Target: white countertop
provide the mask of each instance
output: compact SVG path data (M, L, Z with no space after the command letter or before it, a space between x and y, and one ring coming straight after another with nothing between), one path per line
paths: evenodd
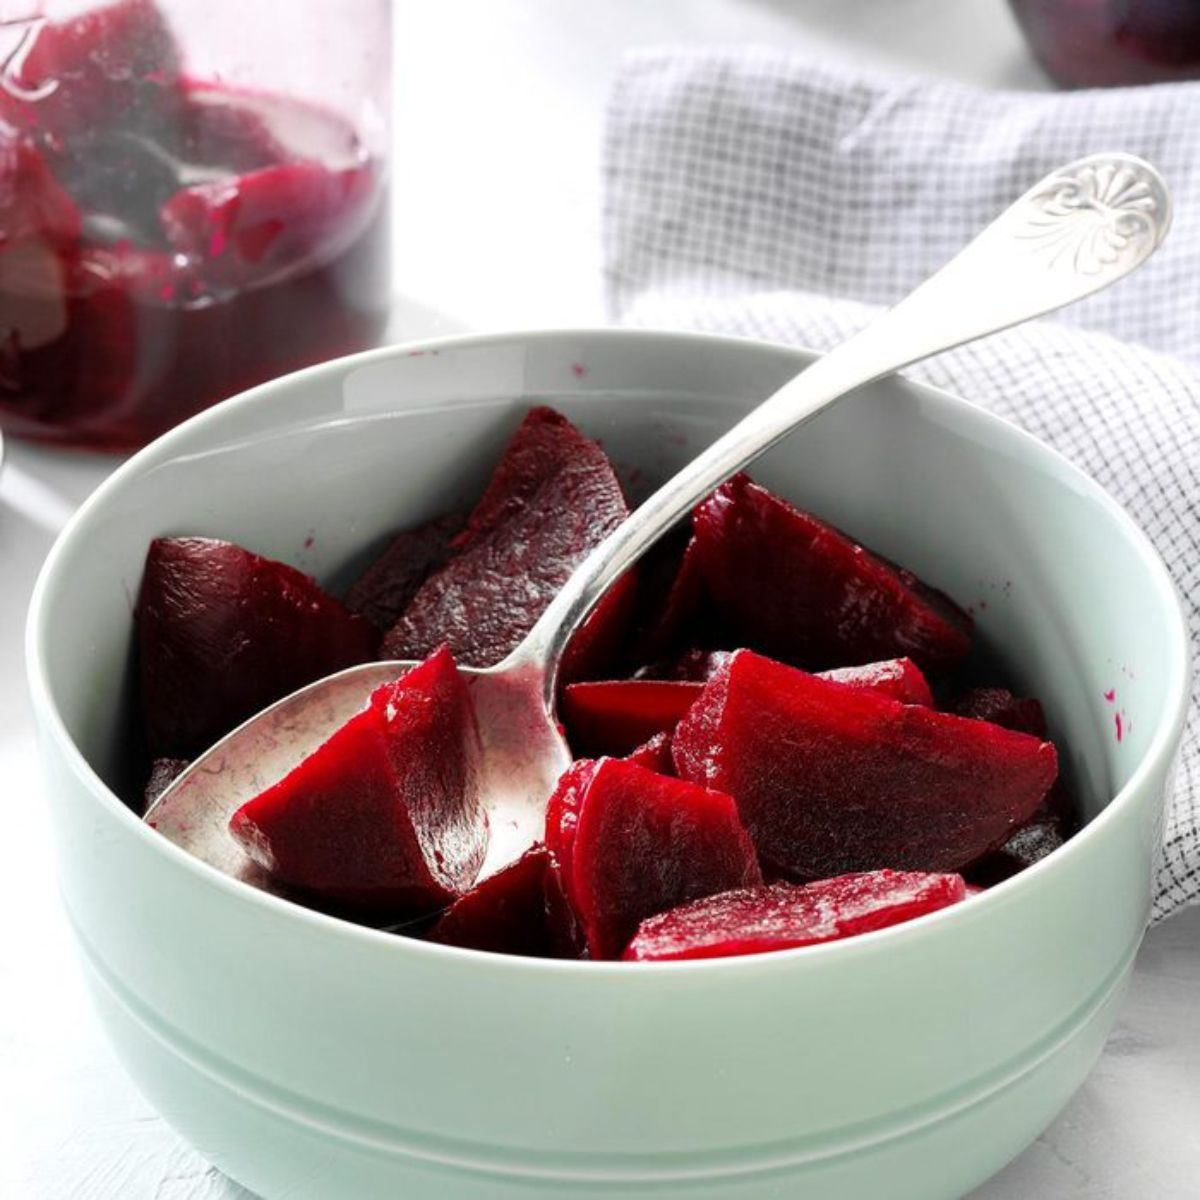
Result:
M1001 0L581 0L442 0L397 4L397 206L398 338L471 329L602 323L598 244L599 141L607 83L622 49L636 44L752 41L780 45L816 40L859 55L995 86L1042 87ZM56 896L23 670L22 626L33 579L58 527L113 466L113 459L51 452L10 443L0 482L0 778L8 828L0 855L0 1197L30 1200L248 1200L248 1194L213 1171L172 1132L127 1080L87 1008ZM1057 1122L1013 1164L973 1195L973 1200L1187 1200L1200 1192L1200 909L1193 909L1149 933L1122 1018L1097 1069Z

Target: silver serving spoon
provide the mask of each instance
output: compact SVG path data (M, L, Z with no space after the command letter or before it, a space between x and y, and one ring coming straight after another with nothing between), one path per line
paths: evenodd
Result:
M992 223L943 268L875 322L822 357L772 395L650 497L579 566L520 645L500 664L484 669L463 669L470 685L484 742L484 781L491 835L483 876L509 863L542 836L546 801L571 757L553 716L557 670L569 638L610 586L662 535L716 487L848 392L913 362L1064 306L1105 288L1140 265L1159 245L1171 222L1171 203L1164 182L1152 166L1133 156L1104 153L1079 160L1047 176ZM226 831L229 818L238 807L288 772L364 705L371 691L415 664L396 661L361 665L313 683L247 721L192 764L144 816L163 835L227 874L270 889L270 882Z

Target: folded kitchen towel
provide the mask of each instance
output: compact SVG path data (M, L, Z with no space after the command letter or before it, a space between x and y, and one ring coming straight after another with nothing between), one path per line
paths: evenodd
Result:
M1142 155L1162 170L1177 202L1174 228L1154 260L1121 284L1054 316L921 363L909 372L1013 420L1072 459L1117 498L1157 545L1186 601L1194 649L1200 642L1200 83L1056 95L1001 93L875 72L796 54L752 49L640 51L626 60L614 86L606 140L605 264L613 317L628 324L734 333L826 349L845 338L943 263L1016 196L1062 162L1114 148ZM1200 897L1200 677L1198 670L1155 895L1156 919Z

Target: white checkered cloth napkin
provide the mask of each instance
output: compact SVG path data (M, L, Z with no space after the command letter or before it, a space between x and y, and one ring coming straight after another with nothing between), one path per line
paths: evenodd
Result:
M949 389L1015 421L1077 463L1122 503L1156 544L1187 601L1194 646L1200 644L1200 84L1055 95L991 93L951 84L888 75L772 50L702 51L637 52L624 63L612 95L606 144L606 265L613 316L626 324L736 333L824 349L836 344L938 267L1017 195L1058 165L1089 153L1118 149L1143 155L1163 170L1177 202L1175 225L1162 250L1132 278L1060 314L912 367L911 375ZM1156 920L1200 897L1200 670L1154 899Z

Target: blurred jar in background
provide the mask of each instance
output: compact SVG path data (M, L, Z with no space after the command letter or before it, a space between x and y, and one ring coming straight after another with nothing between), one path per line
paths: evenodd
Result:
M1159 82L1200 77L1200 0L1009 0L1034 56L1053 79L1066 87L1095 87Z
M210 404L280 373L373 345L383 332L390 291L387 196L390 41L389 0L48 0L0 0L0 427L15 435L106 450L134 448Z

